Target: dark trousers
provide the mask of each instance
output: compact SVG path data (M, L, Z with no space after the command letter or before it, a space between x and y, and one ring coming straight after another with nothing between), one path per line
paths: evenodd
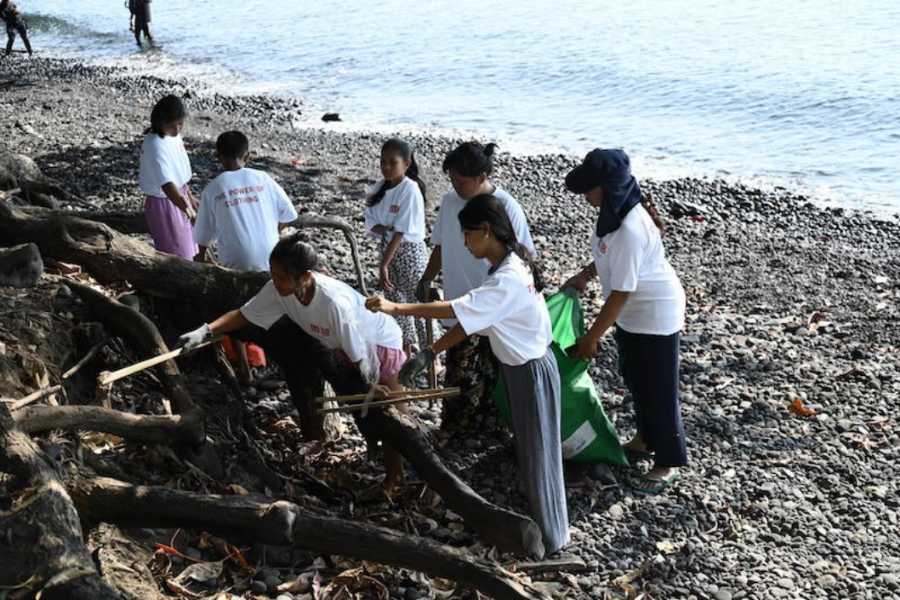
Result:
M687 457L684 429L680 411L679 392L679 333L666 336L633 334L617 326L615 334L619 355L619 369L634 400L638 432L651 451L655 452L655 467L675 467L687 465Z
M28 53L31 54L32 50L27 33L27 28L24 21L20 20L14 23L10 23L6 24L6 28L8 39L6 49L6 54L10 54L17 34L21 37Z
M338 359L335 352L322 345L320 341L305 332L286 316L266 330L253 326L236 333L235 337L261 345L267 354L281 369L300 417L301 431L305 440L321 440L325 437L324 416L316 414L318 407L313 400L323 395L325 381L329 382L338 395L365 393L369 388L358 368L343 360ZM364 419L356 412L357 425L366 436Z

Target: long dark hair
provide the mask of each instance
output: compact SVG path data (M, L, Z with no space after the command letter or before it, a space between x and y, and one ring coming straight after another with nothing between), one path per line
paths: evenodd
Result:
M447 173L452 170L465 177L476 177L481 175L490 176L493 171L493 158L497 145L493 143L483 145L475 141L470 141L461 144L447 154L442 165L443 171Z
M541 291L546 286L540 268L527 249L519 243L508 215L502 203L492 194L480 194L467 201L464 207L458 214L458 219L463 230L477 230L484 224L488 225L493 236L505 245L510 252L515 252L531 270L536 290Z
M303 233L299 232L292 235L281 238L270 253L270 262L278 263L292 278L296 278L314 269L318 266L318 257L314 248L309 244L303 241Z
M423 205L426 201L426 186L419 176L419 168L414 155L414 151L409 143L399 138L390 138L382 145L381 152L381 157L390 152L399 154L404 161L411 161L405 175L417 183L422 194L423 200ZM367 204L370 207L375 206L382 201L386 193L390 189L388 181L384 181L378 191L368 199Z
M162 138L166 136L162 129L168 124L183 119L187 116L187 111L183 102L178 96L172 95L167 95L158 101L154 106L151 113L151 124L149 128L145 130L145 134L154 133Z

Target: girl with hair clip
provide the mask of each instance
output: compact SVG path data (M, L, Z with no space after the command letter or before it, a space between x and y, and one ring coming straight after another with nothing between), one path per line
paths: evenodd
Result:
M562 286L582 292L590 280L599 277L605 302L594 323L573 349L577 357L588 360L597 356L599 340L614 323L620 370L635 403L637 435L623 447L631 459L652 458L655 464L649 472L633 479L631 483L637 494L659 494L679 478L678 468L687 465L685 435L679 406L679 336L684 324L685 295L677 275L665 256L661 235L663 223L653 202L643 195L631 172L628 155L617 149L595 149L588 154L582 163L567 175L565 182L570 191L583 195L590 205L600 209L591 244L594 259Z
M480 286L488 276L489 264L471 254L466 248L458 216L471 199L482 194L492 194L499 203L509 220L516 238L530 256L537 255L524 212L518 202L509 194L491 181L496 144L483 145L477 142L464 142L446 155L442 169L448 174L452 187L443 197L431 237L434 247L417 290L417 299L422 302L431 301L428 296L431 282L442 273L445 300L454 300ZM446 359L446 385L461 387L462 397L453 403L444 403L442 414L442 427L467 428L469 418L480 421L479 409L494 406L490 399L497 376L497 364L485 339L478 336L473 336L449 350ZM446 329L456 324L455 318L445 318L442 322Z
M425 184L421 181L413 150L406 141L392 137L382 145L380 157L380 167L383 178L368 191L366 199L365 226L367 232L379 238L380 242L381 261L379 267L379 286L388 298L397 302L415 302L417 285L425 270L428 258L424 242L425 234ZM420 349L426 341L424 320L398 316L397 320L403 332L404 347L408 353L412 348Z
M318 257L312 246L301 241L301 233L280 239L270 254L269 266L271 279L245 306L226 313L215 320L181 336L178 341L188 350L218 335L239 330L252 324L267 330L285 316L298 325L308 337L309 343L291 350L308 357L308 367L302 386L305 397L298 397L292 392L306 439L316 439L322 432L314 430L317 420L312 394L320 395L325 377L338 393L353 393L347 386L361 377L369 384L373 397L385 397L389 391L401 390L397 375L407 356L402 349L402 336L399 326L393 319L366 311L364 304L365 298L350 286L316 271ZM384 457L387 474L382 486L386 493L390 493L402 477L402 462L400 454L391 448L384 448Z
M465 246L474 258L490 263L488 275L477 287L449 301L414 304L400 304L378 297L367 298L366 308L388 314L457 320L455 326L430 347L418 353L405 364L400 372L401 382L408 382L427 367L437 353L448 351L472 335L485 336L502 370L511 413L521 488L527 495L533 518L541 529L546 555L558 551L569 542L568 521L563 475L560 429L560 377L556 361L550 346L552 339L550 317L541 292L542 282L530 253L519 243L503 202L491 194L480 194L469 200L457 216L463 233Z
M157 250L168 253L190 260L198 253L198 247L193 238L192 222L196 217L196 203L188 186L193 172L181 136L187 112L181 99L171 94L159 100L151 111L151 126L145 131L140 158L139 185L145 196L145 214L149 230Z

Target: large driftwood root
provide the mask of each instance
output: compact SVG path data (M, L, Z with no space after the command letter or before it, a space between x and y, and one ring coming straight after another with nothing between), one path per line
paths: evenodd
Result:
M269 280L265 273L244 273L184 260L157 252L144 243L121 234L106 226L86 220L43 213L31 216L0 202L0 237L17 243L36 242L45 256L79 264L99 281L106 283L129 281L135 288L148 295L177 300L185 313L184 317L196 323L210 320L246 302ZM371 411L369 425L358 422L363 433L370 440L382 439L399 450L416 468L419 474L445 499L447 506L465 518L467 523L478 535L508 551L538 557L544 552L535 525L529 518L496 507L482 498L446 469L423 436L413 439L413 430L400 425L392 415ZM286 375L294 401L303 409L312 392L296 374L308 371L307 362L280 350L290 349L291 345L282 341L274 345L263 343L267 351L272 349ZM126 319L123 326L115 316L125 310L136 312L91 290L83 291L72 288L89 303L95 297L98 307L97 315L112 332L125 336L134 318ZM362 391L357 383L335 390L341 393L356 393ZM147 348L145 355L157 354L165 350L157 345ZM144 335L135 335L137 341L151 339ZM340 377L325 377L334 385ZM287 339L300 334L293 332Z
M91 521L143 527L181 527L208 530L273 545L283 545L414 569L436 576L455 580L498 599L535 600L543 597L539 592L496 565L427 539L406 535L392 530L347 520L309 515L295 504L283 501L261 502L245 496L204 495L152 486L135 486L110 478L82 478L73 483L72 494L81 515Z
M48 599L94 600L119 599L121 595L100 578L84 542L79 517L65 488L35 443L26 435L17 429L7 407L0 402L0 471L11 475L12 479L0 480L0 492L5 487L11 498L11 510L0 510L0 584L3 588L29 592Z

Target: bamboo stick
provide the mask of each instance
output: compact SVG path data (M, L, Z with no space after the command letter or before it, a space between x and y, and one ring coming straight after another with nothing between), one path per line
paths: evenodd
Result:
M101 373L98 378L98 385L105 386L110 384L118 380L129 376L187 353L182 347L118 370L113 372L105 371ZM192 348L189 352L202 348L221 341L222 336L218 336L210 340L202 343Z
M436 398L441 397L441 394L458 395L460 388L456 387L449 388L434 388L418 390L404 390L392 391L388 393L387 398L391 399L405 397L432 396ZM321 404L331 402L336 402L340 403L365 400L370 396L367 393L339 396L325 396L315 398L314 403Z
M460 395L459 388L450 388L448 393L443 393L422 394L410 396L404 396L369 402L361 402L358 404L341 406L333 408L321 408L317 410L317 414L341 413L348 412L360 411L365 409L383 407L407 402L430 401L439 398L445 398L456 397Z

